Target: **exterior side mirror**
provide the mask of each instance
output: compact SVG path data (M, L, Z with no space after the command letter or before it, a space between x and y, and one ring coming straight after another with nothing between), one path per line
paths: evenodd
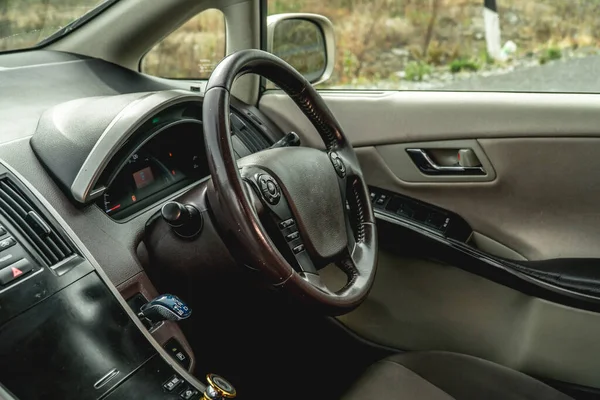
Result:
M296 69L310 82L314 85L324 82L330 77L334 69L335 57L335 42L333 25L329 19L321 15L304 13L287 13L272 15L267 18L267 47L268 51L286 61Z

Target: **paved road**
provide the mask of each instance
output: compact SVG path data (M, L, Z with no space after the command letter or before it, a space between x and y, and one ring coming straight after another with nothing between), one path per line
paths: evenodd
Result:
M526 68L501 75L485 77L477 76L445 86L441 89L450 90L460 90L471 91L475 90L490 91L521 91L544 92L583 92L600 93L600 56L595 55L582 58L555 61L548 64Z

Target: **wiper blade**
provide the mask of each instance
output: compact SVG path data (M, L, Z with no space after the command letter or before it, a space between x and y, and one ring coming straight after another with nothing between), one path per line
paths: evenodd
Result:
M62 28L52 34L35 45L40 47L48 44L63 36L76 29L90 20L111 6L119 0L105 0L105 1L93 9L86 13L80 17L74 20Z

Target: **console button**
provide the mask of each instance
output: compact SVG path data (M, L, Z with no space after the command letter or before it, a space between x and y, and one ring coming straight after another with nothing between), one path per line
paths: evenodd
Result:
M386 202L387 198L388 197L384 194L383 194L376 200L376 204L378 205L382 205Z
M286 238L287 241L292 241L298 238L299 236L299 232L297 231L295 232L293 232L287 235Z
M447 227L449 222L449 218L445 215L437 212L430 212L425 222L426 224L439 230L443 230Z
M199 393L198 391L191 387L188 387L182 391L180 395L181 398L185 400L187 400L191 399Z
M164 343L163 347L177 362L185 368L188 369L191 363L190 357L188 355L177 340L173 338Z
M6 234L7 232L5 228L1 226L0 227L0 236L2 236Z
M291 217L290 219L285 220L279 223L279 227L280 229L284 229L293 225L294 225L295 222L294 221Z
M16 262L25 257L25 252L21 246L14 246L7 250L0 252L0 269L1 269Z
M294 255L295 254L297 254L305 250L305 248L304 244L301 244L293 248Z
M33 268L30 262L26 259L22 259L0 270L0 284L5 285L19 278L32 270Z
M410 218L412 218L414 214L414 211L412 207L407 203L402 203L397 210L396 213L403 216Z
M11 247L16 244L16 240L12 237L9 237L0 241L0 251L7 249L10 247Z
M171 392L184 381L176 375L173 375L168 381L163 384L163 387L166 391Z

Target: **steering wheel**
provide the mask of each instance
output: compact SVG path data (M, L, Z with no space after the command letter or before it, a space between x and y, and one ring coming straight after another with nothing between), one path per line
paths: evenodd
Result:
M272 54L258 50L242 50L227 57L215 68L208 82L203 101L203 124L208 161L212 178L208 188L208 200L218 226L231 252L238 261L262 272L271 284L293 295L326 314L339 315L354 309L366 298L374 280L377 262L377 232L368 190L354 150L337 121L319 94L305 78L287 63ZM272 81L289 95L320 134L326 150L302 147L288 147L268 149L236 161L232 147L230 120L230 91L235 78L248 73L255 73ZM329 264L336 264L347 276L347 283L340 290L332 291L322 281L318 270Z

